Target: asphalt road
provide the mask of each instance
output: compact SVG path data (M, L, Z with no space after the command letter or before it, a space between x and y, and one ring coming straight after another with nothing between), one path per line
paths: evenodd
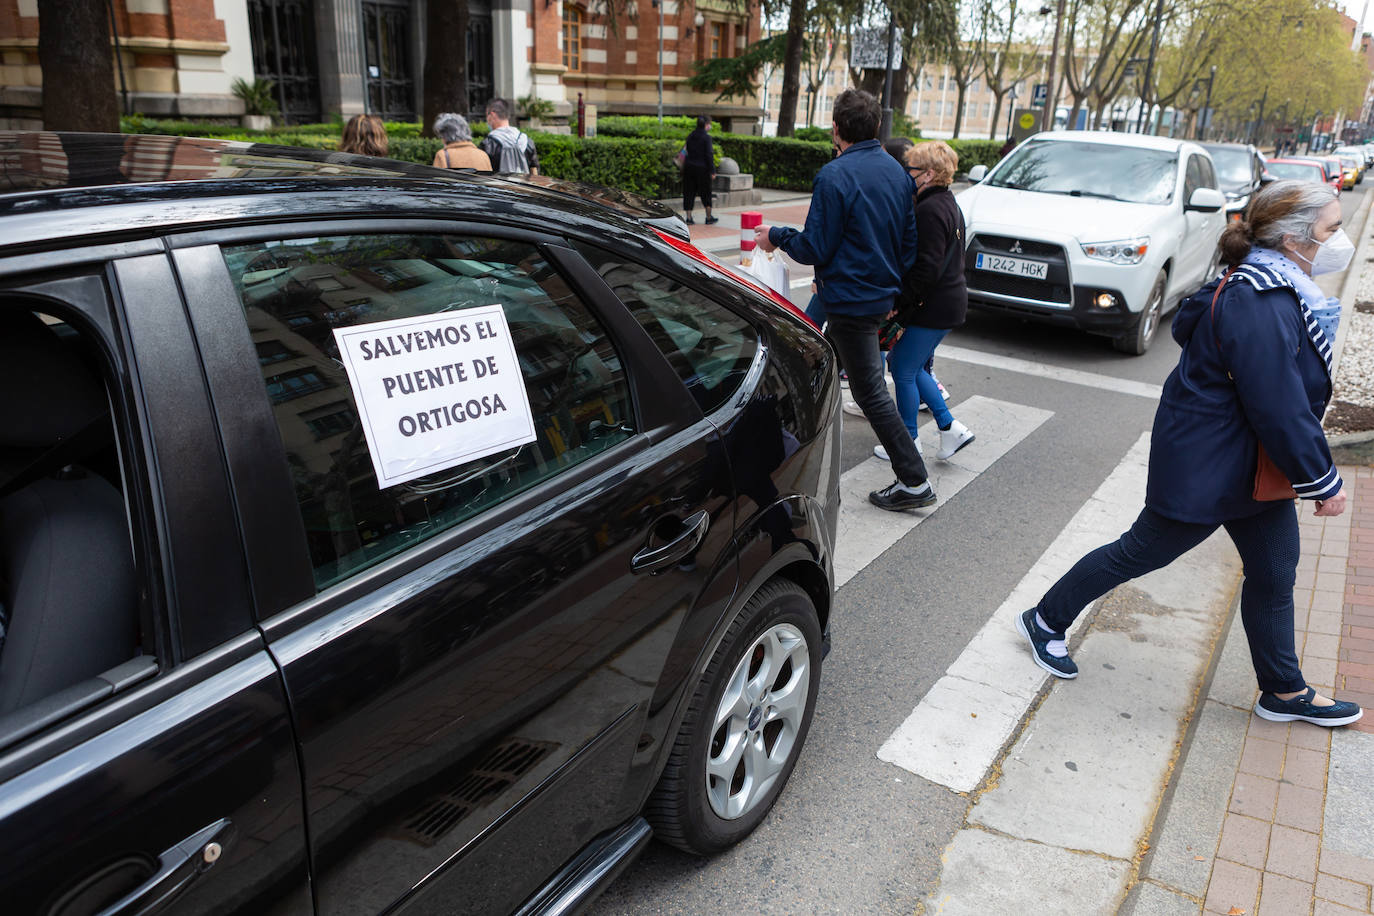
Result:
M937 374L950 390L952 411L973 395L1054 412L1052 416L837 591L832 652L825 664L815 719L798 767L772 814L746 842L713 859L698 859L654 842L591 909L594 914L913 913L939 875L940 856L964 818L970 799L877 759L878 746L897 728L1152 422L1154 400L1112 388L1111 379L1161 385L1179 354L1165 327L1142 358L1120 355L1102 338L976 313L946 340L947 345L1102 376L1101 385L1084 375L1074 382L937 356ZM843 437L846 470L868 459L876 440L866 421L848 421ZM1366 191L1363 186L1342 198L1347 221L1360 214Z

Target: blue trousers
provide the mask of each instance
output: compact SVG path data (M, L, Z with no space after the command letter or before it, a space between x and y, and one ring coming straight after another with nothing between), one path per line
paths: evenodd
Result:
M1275 501L1255 515L1222 523L1241 556L1244 572L1241 599L1241 616L1260 690L1273 693L1300 691L1306 687L1295 649L1293 593L1300 550L1297 515L1293 500ZM1088 604L1120 584L1163 567L1209 537L1219 525L1173 521L1145 507L1133 525L1120 539L1084 555L1043 597L1036 609L1045 623L1058 632L1065 631Z
M895 382L896 404L904 423L913 438L917 437L919 426L919 405L923 401L930 407L938 428L948 428L953 419L939 388L929 370L935 349L948 333L948 329L933 329L908 325L889 353L888 364Z

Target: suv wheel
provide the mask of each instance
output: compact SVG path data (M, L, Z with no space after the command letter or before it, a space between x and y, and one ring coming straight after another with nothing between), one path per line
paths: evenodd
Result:
M1147 351L1155 336L1162 318L1165 293L1167 286L1167 273L1161 270L1157 277L1146 302L1131 329L1113 340L1114 345L1119 351L1133 355L1142 355Z
M793 770L813 717L821 665L821 633L816 611L808 595L793 582L772 579L755 594L730 627L703 674L689 706L663 774L644 811L659 839L687 852L706 855L728 848L752 832L768 813Z

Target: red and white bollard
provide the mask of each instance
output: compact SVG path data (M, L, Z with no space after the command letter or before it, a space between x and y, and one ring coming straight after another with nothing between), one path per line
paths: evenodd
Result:
M741 233L740 242L740 267L748 267L751 263L756 245L755 240L755 229L762 225L762 213L757 211L745 211L740 214Z

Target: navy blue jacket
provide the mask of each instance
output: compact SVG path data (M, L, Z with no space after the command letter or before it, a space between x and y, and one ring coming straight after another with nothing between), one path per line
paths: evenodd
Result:
M1271 504L1252 499L1258 442L1303 499L1328 499L1344 486L1334 464L1320 422L1331 393L1330 371L1305 327L1300 301L1292 288L1240 269L1226 285L1211 312L1215 280L1182 303L1173 322L1173 335L1183 348L1178 364L1166 381L1153 426L1146 504L1161 515L1184 522L1217 523L1253 515Z
M917 233L913 203L913 185L904 168L875 139L855 143L819 170L813 185L813 195L803 231L773 226L769 240L799 263L815 265L817 292L827 312L855 315L885 314L893 308L894 299L902 286L902 277L915 261Z

